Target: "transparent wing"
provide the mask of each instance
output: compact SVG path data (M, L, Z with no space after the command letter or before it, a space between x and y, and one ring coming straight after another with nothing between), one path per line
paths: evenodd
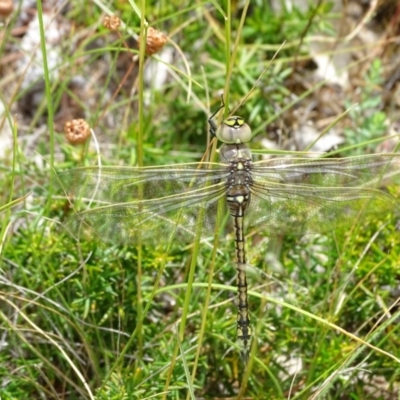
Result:
M348 226L362 216L381 213L393 210L399 207L399 200L383 190L378 189L384 185L400 183L400 156L395 154L386 154L338 159L277 159L255 163L252 175L254 181L251 186L252 198L247 221L249 226L257 226L271 233L290 232L296 234L329 231L341 226Z
M178 239L187 242L194 240L198 228L203 236L213 234L217 216L217 201L225 196L226 165L211 163L204 163L200 165L209 169L198 169L198 164L185 164L173 166L137 168L120 168L116 167L94 168L81 168L60 172L57 177L66 192L76 198L80 198L100 206L83 211L75 215L68 224L69 229L79 236L97 236L108 241L134 244L140 242L154 244L165 244L171 240L172 235ZM224 210L219 215L222 219Z
M367 215L383 213L393 210L400 205L397 199L388 193L378 190L372 189L345 187L340 188L306 187L288 187L284 185L270 185L266 188L255 184L252 188L253 195L247 218L247 225L254 226L273 234L286 233L299 234L317 232L324 232L335 229L341 226L348 226Z
M77 198L84 198L88 200L96 200L96 203L103 203L107 204L132 202L141 198L144 200L167 197L175 194L205 187L212 182L216 182L227 177L228 173L226 165L217 163L189 163L183 164L154 167L86 167L63 171L57 174L57 179L62 186L65 192Z
M296 184L329 187L359 187L378 188L389 183L400 183L400 154L377 154L364 156L335 159L282 158L256 162L253 165L252 173L253 179L262 182L272 182L284 184Z

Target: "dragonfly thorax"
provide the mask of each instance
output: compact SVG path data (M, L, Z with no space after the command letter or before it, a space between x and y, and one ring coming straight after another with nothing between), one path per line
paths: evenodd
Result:
M218 128L216 132L216 135L219 140L225 143L231 143L229 144L238 143L236 144L250 142L252 136L250 127L244 122L243 118L236 116L232 116L227 118L226 118Z
M251 192L250 187L252 183L251 170L252 166L251 153L247 146L243 144L239 145L224 145L221 151L221 157L223 157L223 161L229 163L229 176L227 180L227 191L226 196L227 202L231 215L235 217L243 217L243 213L246 209L250 201Z
M220 158L221 162L228 164L235 161L252 161L252 154L250 149L244 144L224 144L220 150Z

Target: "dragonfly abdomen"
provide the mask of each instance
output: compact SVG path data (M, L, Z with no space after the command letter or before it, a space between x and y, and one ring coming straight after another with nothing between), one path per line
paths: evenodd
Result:
M244 218L244 213L250 201L250 191L248 187L244 185L236 185L229 188L227 195L227 203L231 214L234 220L235 242L237 265L238 310L237 321L237 336L241 350L242 358L246 364L249 358L251 339L251 333L247 289L246 266L246 258L244 232L243 224Z
M252 332L251 331L249 314L249 310L247 290L247 282L245 270L246 264L241 263L237 263L237 276L238 298L237 332L237 338L239 343L241 354L243 361L247 364L249 358Z

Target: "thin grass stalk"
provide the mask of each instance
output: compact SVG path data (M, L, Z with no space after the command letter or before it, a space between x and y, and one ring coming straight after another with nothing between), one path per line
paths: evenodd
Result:
M49 161L51 169L55 168L54 167L54 112L51 91L51 86L49 74L49 70L47 60L46 38L45 33L45 29L43 19L43 15L42 0L37 0L37 6L38 10L37 14L39 22L40 35L40 39L43 62L43 75L45 83L45 90L47 103L48 121L47 120L50 139L49 145L50 145L49 151L50 155ZM50 207L51 195L53 189L51 185L49 188L48 207Z
M140 39L139 60L138 83L138 114L139 119L138 123L137 140L137 164L139 167L143 167L143 136L145 128L145 122L144 89L145 91L144 82L145 50L146 50L147 32L148 24L145 18L146 0L141 0L140 17ZM138 252L137 271L137 318L138 324L137 328L138 336L138 356L141 361L143 354L143 327L142 323L144 318L143 309L143 299L141 285L143 273L142 272L142 259L143 255L142 248L142 242L140 238L137 247ZM143 197L141 193L139 193L139 198L142 199Z

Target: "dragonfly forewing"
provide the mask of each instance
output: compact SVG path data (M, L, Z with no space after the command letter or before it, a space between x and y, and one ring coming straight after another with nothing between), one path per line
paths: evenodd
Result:
M257 162L253 163L252 174L253 180L266 183L273 182L289 185L307 185L323 187L338 187L379 188L389 184L400 184L400 154L377 154L372 155L334 159L281 158Z
M172 165L156 167L85 167L59 172L58 178L64 188L65 192L70 194L77 198L84 198L102 201L109 203L125 203L136 200L142 196L143 199L154 199L188 191L192 188L206 187L211 183L226 178L227 174L226 166L216 163L205 163L199 164L192 163L188 164Z

